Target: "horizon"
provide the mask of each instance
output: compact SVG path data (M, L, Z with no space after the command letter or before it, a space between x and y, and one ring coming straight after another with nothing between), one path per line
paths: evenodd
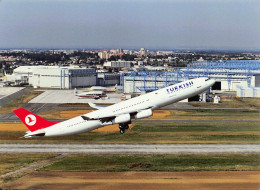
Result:
M183 52L192 51L197 52L195 51L216 52L222 52L224 51L228 53L236 52L237 53L260 53L260 48L258 49L250 48L246 48L228 47L230 48L223 47L213 48L193 47L187 48L183 47L185 48L144 48L151 51L164 51ZM39 51L58 50L68 50L87 51L91 51L110 50L114 50L119 49L128 50L139 51L142 47L101 47L97 48L93 47L94 48L84 47L40 47L42 48L36 47L15 47L5 48L0 47L0 50L4 51L5 50L24 50Z

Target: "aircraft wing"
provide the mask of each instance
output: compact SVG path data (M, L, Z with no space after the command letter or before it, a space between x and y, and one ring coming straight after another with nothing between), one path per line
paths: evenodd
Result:
M128 115L126 114L130 115L130 118L134 117L137 114L141 114L139 113L145 114L144 111L149 110L150 110L154 107L150 106L149 107L139 110L133 110L129 112L124 112L115 114L111 113L102 114L86 115L82 115L81 117L85 120L99 120L103 122L108 122L113 120L114 119L123 115ZM95 103L89 103L90 106L97 109L101 109L101 106L100 108L99 106L94 104ZM96 108L96 106L99 107L99 108ZM105 107L103 106L102 106L103 109ZM91 112L94 113L96 112Z
M108 106L101 105L97 105L93 103L89 102L88 103L90 107L100 110L98 109L103 109L104 108Z

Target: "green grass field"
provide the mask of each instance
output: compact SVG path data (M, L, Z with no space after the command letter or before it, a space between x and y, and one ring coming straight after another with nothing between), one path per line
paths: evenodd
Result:
M221 103L217 104L201 103L194 102L188 103L191 105L195 107L199 107L216 108L247 108L256 109L260 109L260 98L246 98L228 97L222 97L221 99Z
M60 160L52 164L42 168L40 170L73 171L103 172L139 171L256 171L260 170L259 159L260 154L235 154L213 155L202 154L198 155L71 155Z
M132 131L145 132L213 132L211 131L220 132L233 132L252 131L260 131L260 123L256 122L249 123L245 122L246 123L238 122L204 122L200 123L194 122L195 123L189 122L175 122L171 123L151 123L153 124L147 123L137 123L133 129L132 130Z
M0 154L0 175L2 175L11 171L13 171L19 168L21 168L25 166L34 162L35 162L47 159L55 156L56 155L46 154Z
M154 122L144 123L134 123L134 127L123 135L119 134L119 128L117 132L90 132L69 136L50 138L42 138L22 139L18 138L24 136L24 132L18 130L16 131L12 131L0 130L0 143L12 143L16 142L25 143L260 143L260 122L239 122L239 120L260 120L260 114L259 110L253 109L193 109L191 110L170 110L169 115L163 116L162 119L185 120L212 120L212 122L180 122L158 123ZM239 101L235 100L244 104L249 101L249 106L259 99L244 99ZM225 122L225 120L233 120L238 122ZM32 96L39 92L32 92ZM224 121L222 122L214 122L214 120ZM11 129L13 124L8 124ZM30 100L29 96L26 97ZM80 106L79 109L83 109Z
M130 130L129 130L123 135L118 132L88 132L70 136L47 138L38 138L24 139L18 138L24 135L24 132L14 132L0 131L0 142L5 143L11 142L30 143L260 143L260 123L256 122L245 123L243 122L239 123L233 122L227 123L223 122L217 123L188 123L175 122L177 123L138 123Z
M172 110L172 116L227 116L260 116L260 112L259 110L245 109L207 109L191 109L189 110Z

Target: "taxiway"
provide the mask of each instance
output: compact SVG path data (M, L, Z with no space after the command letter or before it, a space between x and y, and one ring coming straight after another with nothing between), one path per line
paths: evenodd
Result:
M0 143L0 153L58 153L81 154L201 154L205 153L210 154L221 154L226 153L230 154L241 153L260 153L260 144L21 144L12 144Z

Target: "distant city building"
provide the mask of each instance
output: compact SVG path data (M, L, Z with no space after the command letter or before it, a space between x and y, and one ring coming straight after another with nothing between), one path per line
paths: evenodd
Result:
M205 61L201 56L197 61L201 62Z
M123 53L123 49L117 49L117 53L119 54Z
M110 50L111 54L117 54L117 50L112 50L114 49Z
M149 50L145 49L146 48L141 48L139 52L141 56L142 55L145 56L149 54Z
M130 61L108 61L110 62L105 62L103 66L105 67L112 68L119 68L117 69L126 68L131 68L132 62Z
M123 53L126 54L130 54L130 50L123 50Z
M108 59L112 56L111 55L110 53L106 51L101 51L103 52L98 52L98 55L100 59Z
M157 50L156 55L169 55L175 53L172 51L158 51Z

